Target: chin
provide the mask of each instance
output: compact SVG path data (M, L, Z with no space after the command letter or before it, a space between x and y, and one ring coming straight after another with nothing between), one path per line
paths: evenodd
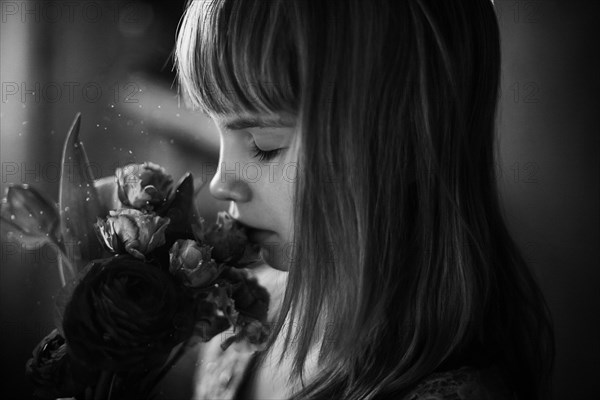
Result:
M279 248L265 247L261 247L260 254L262 259L266 264L275 269L282 271L288 271L289 269L288 260L280 253Z

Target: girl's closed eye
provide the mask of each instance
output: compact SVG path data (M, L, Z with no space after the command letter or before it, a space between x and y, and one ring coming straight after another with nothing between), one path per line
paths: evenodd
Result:
M271 160L278 156L284 149L285 148L280 148L272 150L263 150L259 148L258 147L254 141L253 141L251 145L254 153L254 157L259 159L259 161Z

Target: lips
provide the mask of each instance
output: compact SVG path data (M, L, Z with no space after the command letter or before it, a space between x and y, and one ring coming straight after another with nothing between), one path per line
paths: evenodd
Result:
M238 219L234 220L242 227L246 234L250 242L257 244L264 242L267 238L274 234L274 232L267 230L255 228L245 223Z

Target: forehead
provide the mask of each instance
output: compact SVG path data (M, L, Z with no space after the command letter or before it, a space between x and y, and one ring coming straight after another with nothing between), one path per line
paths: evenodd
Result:
M246 112L242 113L209 114L216 124L225 129L232 130L236 130L254 128L284 128L295 127L297 120L297 116L288 112L282 112L266 114L264 113L251 113Z

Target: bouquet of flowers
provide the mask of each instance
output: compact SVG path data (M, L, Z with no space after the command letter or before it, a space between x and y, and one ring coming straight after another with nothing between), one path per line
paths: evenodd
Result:
M258 348L265 343L269 333L266 321L269 296L244 267L258 260L256 248L248 242L244 229L226 212L219 212L216 224L208 226L195 210L193 177L187 172L176 185L163 168L153 163L133 164L117 169L114 177L94 178L82 143L79 139L80 114L78 114L67 136L63 151L58 206L28 185L11 185L2 204L0 217L17 232L23 245L29 248L48 244L56 250L62 287L56 299L55 328L36 347L25 368L35 387L35 396L43 398L73 397L77 399L114 399L151 398L158 383L186 350L199 341L206 341L232 327L234 334L221 343L223 350L235 342L244 341L247 346Z

